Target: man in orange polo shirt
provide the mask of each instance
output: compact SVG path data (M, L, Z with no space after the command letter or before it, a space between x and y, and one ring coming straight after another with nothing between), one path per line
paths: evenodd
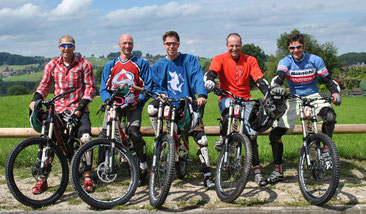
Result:
M249 83L251 77L264 95L268 89L268 83L264 78L257 61L254 57L241 53L242 45L242 41L240 35L236 33L232 33L227 36L227 41L226 45L229 52L215 56L212 61L208 72L206 73L204 78L205 82L205 86L208 90L212 90L215 85L214 80L218 74L220 81L220 88L230 92L237 96L244 98L251 98ZM246 103L244 127L244 134L248 136L251 142L253 151L253 162L255 178L255 182L260 186L265 186L266 182L260 171L260 164L258 152L257 136L257 132L251 128L248 122L249 115L254 104L250 103ZM219 107L221 115L220 128L220 137L216 144L215 148L220 151L222 149L223 143L227 133L228 119L228 110L231 98L225 97L220 97L219 103Z

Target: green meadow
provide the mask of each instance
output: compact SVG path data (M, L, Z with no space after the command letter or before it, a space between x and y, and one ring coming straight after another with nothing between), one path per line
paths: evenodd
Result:
M31 94L30 95L16 96L0 97L0 127L4 128L13 127L19 128L24 127L30 127L28 119L29 110L28 106L32 98ZM338 124L366 124L366 97L342 97L342 106L335 106L335 110L337 114L337 120ZM333 138L338 148L341 158L352 159L366 160L366 133L364 134L336 134ZM284 147L284 160L293 163L297 161L299 148L302 146L302 135L286 135L283 137ZM219 121L217 120L220 116L218 108L218 97L210 92L208 98L208 102L205 109L204 122L206 126L218 126ZM272 154L267 135L262 135L258 137L259 151L259 155L262 163L267 165L272 159ZM16 143L22 140L18 138L0 138L0 162L3 166L8 154ZM97 96L90 105L92 127L101 127L103 120L103 114L95 115L101 104L101 99ZM209 136L209 148L211 161L211 165L215 165L219 154L214 148L217 136ZM145 137L147 145L147 151L150 157L152 153L154 141L153 137ZM193 139L190 137L190 157L197 160L196 151L196 146ZM143 113L142 126L150 126L150 122L146 112L146 104ZM262 97L261 93L257 90L252 92L253 97L257 98ZM53 97L51 93L48 98Z

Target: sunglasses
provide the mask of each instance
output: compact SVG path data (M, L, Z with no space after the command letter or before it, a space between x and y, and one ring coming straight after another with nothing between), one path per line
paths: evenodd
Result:
M303 45L299 45L297 46L289 46L290 51L291 50L300 49L304 46Z
M75 46L73 43L63 43L59 45L60 47L64 48L68 47L66 48L71 48Z
M171 46L175 46L179 44L179 42L164 42L165 45L169 46L173 45Z

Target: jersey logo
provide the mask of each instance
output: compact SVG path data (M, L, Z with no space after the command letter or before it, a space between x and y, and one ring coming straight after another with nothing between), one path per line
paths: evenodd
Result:
M131 72L125 71L127 70L122 69L122 71L115 75L112 81L112 84L114 88L124 84L126 81L129 86L134 85L134 76Z
M175 91L183 92L182 91L181 89L184 82L182 83L180 83L178 74L175 72L170 72L169 70L169 74L171 78L171 80L167 82L170 84L170 88L174 90Z

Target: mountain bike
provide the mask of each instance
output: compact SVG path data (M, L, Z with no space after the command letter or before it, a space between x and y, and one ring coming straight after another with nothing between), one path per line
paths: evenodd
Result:
M131 86L140 91L149 97L156 97L160 98L159 102L157 126L156 134L155 138L153 158L149 183L149 199L151 205L157 208L161 208L167 197L172 183L175 169L177 177L181 179L186 175L189 150L188 133L186 130L179 130L176 123L177 115L177 107L173 104L183 100L185 98L179 99L172 99L161 95L161 94L147 90L135 86ZM163 131L164 120L166 124L166 132Z
M111 95L111 99L101 106L97 113L104 112L107 108L108 114L108 119L106 133L106 138L94 140L82 146L75 154L71 166L72 183L80 198L86 203L93 207L103 209L109 209L115 206L127 203L135 193L138 184L139 172L137 162L130 150L132 146L121 124L117 111L121 114L125 114L126 110L133 106L132 104L123 102L124 98L130 94L134 94L123 85L110 91ZM83 163L83 158L89 154L94 154L91 163L91 168L87 169L94 182L95 187L94 191L89 192L83 186L84 179L83 172L80 167Z
M320 97L310 98L302 97L298 95L290 94L292 95L284 95L288 99L294 98L299 101L300 117L303 135L303 145L300 152L298 167L298 180L301 192L305 199L315 205L322 205L329 201L334 195L338 186L340 175L340 165L339 154L335 144L331 138L325 134L321 133L318 133L317 124L317 115L315 114L316 102L332 102L332 98L326 98Z
M250 141L244 133L245 102L257 102L258 100L250 98L251 99L246 99L236 96L229 92L217 87L212 90L217 96L225 96L234 98L230 101L229 110L227 134L224 143L223 149L221 150L216 169L215 179L216 193L221 200L225 202L232 202L240 196L244 189L247 183L252 163L252 150Z
M73 155L74 151L78 149L81 143L77 137L76 128L68 124L65 125L60 116L55 112L55 102L76 90L72 89L54 97L47 101L39 101L41 106L47 109L43 111L41 137L31 137L24 140L17 144L12 150L8 156L5 167L5 174L8 187L13 196L21 203L27 206L38 208L50 205L57 201L64 193L68 184L69 171L68 162L70 162ZM47 179L48 188L40 194L32 194L33 185L41 179ZM86 167L81 164L81 171Z

